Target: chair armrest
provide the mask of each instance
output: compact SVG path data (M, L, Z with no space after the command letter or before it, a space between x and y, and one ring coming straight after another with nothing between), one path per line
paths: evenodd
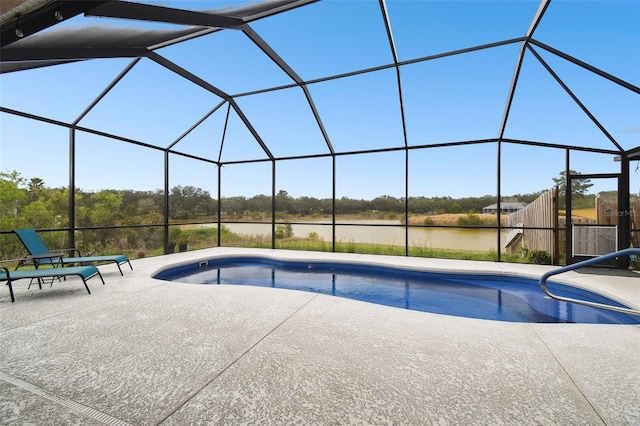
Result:
M23 259L10 259L0 260L0 263L15 264L20 265L20 262L24 261L24 257ZM0 265L0 269L2 269L9 278L10 276L10 270L8 267Z
M62 259L64 256L64 251L53 251L51 252L34 255L29 255L22 259L18 264L16 268L17 269L22 266L30 263L33 264L36 269L38 269L41 263L48 259L52 266L56 267L57 264L62 264Z
M38 259L55 258L59 258L64 256L64 251L62 251L56 250L58 251L53 251L46 253L35 255L30 255L26 256L26 259Z
M24 259L20 258L18 259L10 259L0 260L0 263L15 263L20 261Z
M0 263L10 263L8 264L18 263L24 260L24 258L19 258L21 259L10 259L0 260ZM0 265L0 268L6 268L4 267Z
M10 272L8 268L3 266L0 266L0 270L6 275L6 280L9 281L11 279Z
M68 253L69 257L75 257L73 253L77 253L77 257L79 257L81 257L82 256L79 248L64 248L62 249L57 249L53 251L56 252L64 252Z

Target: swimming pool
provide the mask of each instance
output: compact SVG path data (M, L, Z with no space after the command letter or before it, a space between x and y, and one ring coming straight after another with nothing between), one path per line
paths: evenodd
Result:
M405 309L474 318L514 322L559 323L640 324L640 318L621 313L553 300L544 294L535 279L494 274L449 273L413 270L384 266L350 263L330 262L288 261L259 257L236 256L211 259L168 268L155 274L153 278L188 283L215 285L249 285L297 290L330 295ZM619 306L624 306L604 296L578 288L550 282L548 287L557 295Z

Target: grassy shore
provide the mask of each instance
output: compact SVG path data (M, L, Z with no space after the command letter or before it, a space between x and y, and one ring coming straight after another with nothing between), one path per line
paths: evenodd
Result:
M408 255L416 257L457 259L470 260L497 261L497 250L476 251L472 250L434 248L427 246L409 246ZM403 256L407 255L406 249L403 245L381 244L350 241L336 241L335 248L336 252ZM333 243L322 240L316 236L310 235L305 237L297 236L276 239L276 249L283 249L307 251L320 251L329 252L333 251ZM271 248L271 235L241 235L233 233L223 225L222 232L222 246L262 248ZM414 215L409 217L409 225L425 225L458 226L460 218L468 218L470 214L441 214L439 215ZM358 220L400 220L400 218L370 214L360 214L356 215L341 215L336 218L341 221ZM331 216L289 217L281 219L280 222L302 223L306 222L331 221ZM479 226L495 226L497 216L489 214L473 214L474 218ZM211 246L212 239L194 238L195 234L191 234L192 242L189 249L193 249ZM508 254L502 251L501 255L502 261L523 263L527 261L521 256ZM211 229L206 231L201 228L197 230L184 227L186 232L190 233L194 232L203 233L216 232Z
M454 214L446 213L448 214L426 215L409 215L408 221L410 225L430 225L451 226L464 225L461 222L467 221L469 218L473 218L478 225L485 226L497 226L496 214L484 214L468 213ZM501 225L505 226L505 216L501 216Z
M412 246L409 250L408 256L418 257L492 261L497 261L497 252L492 250L485 251L455 250L443 249L426 247ZM385 244L364 243L352 241L336 242L335 252L403 256L407 254L404 246ZM276 249L311 251L317 251L332 252L332 242L307 238L276 239ZM249 241L236 241L237 246L259 248L271 248L271 241L267 239L253 239ZM510 262L526 262L521 256L512 256L502 253L502 260Z
M464 225L460 222L472 218L478 221L478 225L485 226L497 226L496 214L466 213L445 213L443 214L410 214L407 222L411 225L424 225L453 226ZM342 222L368 220L394 220L404 224L405 218L403 214L384 212L372 212L368 211L356 214L336 214L336 220ZM331 223L333 215L327 214L305 215L286 215L277 213L276 216L276 222L305 223L322 222ZM271 217L268 213L261 216L251 215L248 214L243 216L225 217L220 218L222 222L247 222L270 223ZM502 225L506 224L504 214L501 218ZM215 217L210 219L215 222Z

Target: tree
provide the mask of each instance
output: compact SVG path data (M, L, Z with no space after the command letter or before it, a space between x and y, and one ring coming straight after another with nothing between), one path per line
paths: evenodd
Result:
M21 213L21 208L27 198L27 191L23 188L24 184L24 180L16 170L9 172L0 172L0 225L2 229L11 229L17 227L19 214Z
M275 234L276 239L291 238L294 236L294 231L293 231L291 223L284 223L286 224L281 224L276 227L276 231Z
M405 207L403 199L399 199L392 196L387 195L383 195L375 198L371 201L371 205L373 210L385 212L394 212L399 213L403 212Z
M29 180L28 187L29 191L32 192L43 190L45 183L41 178L34 177Z
M209 192L205 190L191 186L183 186L179 185L171 188L169 198L169 209L171 218L180 219L194 218L200 215L209 215L213 213L214 207L213 201L210 196Z
M276 201L276 211L281 212L292 213L292 197L289 196L287 190L279 190L275 197Z
M581 196L585 195L589 188L593 185L588 178L584 179L579 179L573 178L571 181L571 194ZM558 186L560 193L566 193L567 187L567 180L566 171L561 171L558 178L553 178L554 183ZM570 175L580 175L581 173L573 170L569 170Z
M452 201L454 202L451 202L448 208L449 213L455 214L463 212L462 211L462 209L457 201Z

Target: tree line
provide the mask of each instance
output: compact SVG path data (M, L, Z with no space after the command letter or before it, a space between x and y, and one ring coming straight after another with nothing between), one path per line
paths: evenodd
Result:
M484 207L497 203L496 196L465 197L461 198L413 196L407 201L402 197L382 195L369 200L342 197L335 200L308 196L292 197L283 189L274 196L264 195L224 197L220 200L214 199L208 191L192 186L177 185L170 189L168 200L170 223L175 225L193 222L215 222L219 211L222 222L243 221L270 222L275 208L276 221L281 223L281 238L287 237L286 224L311 218L329 218L335 210L335 215L356 215L363 218L403 219L406 206L410 215L426 215L448 213L466 213L468 217L476 217L472 213L480 213ZM115 190L86 191L76 188L74 196L74 227L81 230L75 233L75 246L86 252L97 254L125 252L131 255L161 254L164 247L164 225L165 191ZM65 187L48 187L41 178L25 178L18 171L0 172L0 232L0 254L4 260L24 256L24 250L15 236L8 231L17 228L33 228L43 230L62 230L70 228L69 205L69 189ZM217 227L191 228L183 232L178 226L172 226L171 231L180 231L190 238L191 247L208 247L216 245L219 237ZM48 246L54 248L69 247L68 234L65 230L41 233ZM539 193L519 194L502 198L503 202L512 201L531 202L539 197ZM226 244L242 244L240 236L235 235L223 226L221 234ZM590 182L580 182L587 187L577 188L579 192L587 188Z
M44 229L68 228L69 189L63 187L53 188L47 187L41 178L23 178L18 172L0 172L0 229L9 230L20 227L30 227ZM77 188L75 196L75 221L77 227L115 226L164 223L164 191L117 190L85 191ZM219 201L213 198L208 191L191 186L177 186L171 188L169 195L169 219L185 221L218 216L218 206L224 219L249 217L253 214L271 214L273 204L271 196L265 195L224 197ZM411 196L406 204L404 198L382 195L370 200L342 197L335 200L335 213L339 215L372 212L403 214L407 203L410 214L472 213L480 213L485 206L496 203L496 196L467 197L463 198ZM275 196L275 211L290 216L319 216L332 214L334 206L332 198L317 198L309 196L293 197L281 189ZM539 193L514 195L503 201L515 200L529 203L538 197Z

